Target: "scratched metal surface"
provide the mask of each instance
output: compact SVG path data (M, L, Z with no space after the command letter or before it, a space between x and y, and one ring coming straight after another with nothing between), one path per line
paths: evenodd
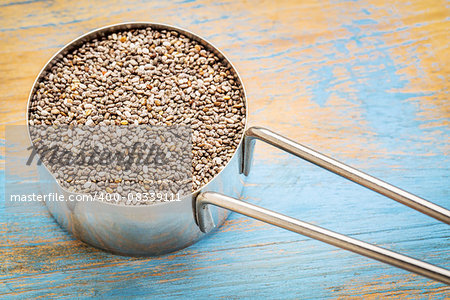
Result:
M57 49L84 32L108 24L126 21L152 21L179 25L204 36L225 52L239 69L248 90L251 124L266 126L444 206L450 207L449 84L450 61L448 42L450 10L446 1L411 1L396 4L380 1L288 1L220 2L186 1L171 2L121 1L4 1L0 1L0 79L2 156L4 152L4 128L10 124L24 124L27 94L39 70ZM300 236L233 214L222 228L210 237L182 251L157 258L126 258L96 250L70 237L56 225L43 207L31 211L7 211L0 205L0 296L7 297L158 297L305 298L387 297L398 298L446 298L450 291L446 286ZM450 241L448 227L414 211L264 145L258 144L255 162L243 198L280 212L449 268Z

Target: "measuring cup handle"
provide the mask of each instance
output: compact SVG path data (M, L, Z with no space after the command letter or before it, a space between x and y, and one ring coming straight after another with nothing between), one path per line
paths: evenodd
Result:
M251 127L245 133L241 166L241 172L247 175L249 174L252 160L253 152L256 140L260 140L303 159L325 169L370 189L418 211L450 225L450 211L442 207L410 193L338 161L280 135L268 129L260 127Z
M237 199L213 192L205 192L199 194L196 199L196 219L201 231L208 232L216 226L208 205L215 205L253 218L330 244L424 276L450 285L450 271L404 255L366 243L338 233L289 217ZM264 128L258 127L251 127L246 132L244 139L241 166L241 172L247 175L249 174L253 152L256 140L260 140L281 149L341 176L430 216L445 223L450 224L450 211L435 204L407 192L360 171Z
M444 283L450 285L450 271L416 259L349 237L287 216L263 208L237 199L213 192L205 192L199 194L196 199L196 216L198 225L203 232L209 232L215 225L213 219L209 210L208 205L215 205L282 228L316 239L321 241L374 259L418 274Z

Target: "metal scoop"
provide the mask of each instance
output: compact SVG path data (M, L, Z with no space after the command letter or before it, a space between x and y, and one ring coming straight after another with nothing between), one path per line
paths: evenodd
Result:
M46 202L47 207L58 223L76 237L93 246L120 254L141 256L159 255L185 248L202 238L214 228L222 224L231 210L256 219L392 265L450 285L450 271L407 256L390 251L260 207L238 200L243 188L243 184L250 170L253 148L257 139L279 148L386 196L440 221L450 225L450 211L346 165L266 129L259 127L247 128L246 124L239 146L231 159L221 172L214 177L208 184L177 202L158 203L145 206L121 206L105 202ZM64 55L87 41L122 30L151 27L155 29L176 31L198 42L229 64L240 84L244 101L248 110L244 86L235 68L223 53L206 40L186 30L168 25L142 22L144 23L125 23L104 27L85 34L71 42L55 54L40 72L30 93L28 104L28 109L39 82ZM39 169L39 175L44 180L53 179L52 183L42 187L42 192L58 192L67 196L73 194L60 186L43 164Z

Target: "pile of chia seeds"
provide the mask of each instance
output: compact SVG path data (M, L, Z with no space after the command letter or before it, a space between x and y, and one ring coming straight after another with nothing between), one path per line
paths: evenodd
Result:
M101 38L89 41L64 56L39 83L29 107L29 126L36 126L129 126L187 126L191 128L192 152L192 192L208 183L228 162L236 150L242 136L245 122L245 109L242 88L238 79L228 63L195 41L175 31L158 30L148 27L144 29L136 29L116 32ZM79 186L91 186L82 181ZM84 182L93 182L89 177ZM140 184L138 178L136 173L136 182ZM66 180L62 176L59 181Z

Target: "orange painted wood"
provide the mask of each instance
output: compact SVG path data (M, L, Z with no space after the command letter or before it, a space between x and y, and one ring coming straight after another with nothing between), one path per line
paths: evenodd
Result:
M4 129L9 125L24 124L27 96L37 74L54 52L77 36L101 26L126 21L146 21L168 23L186 28L204 37L224 51L237 67L245 83L249 100L250 124L265 126L446 207L450 207L449 84L450 65L448 35L450 11L445 1L355 1L330 2L314 1L252 1L238 2L176 1L43 1L7 0L0 3L0 136L4 155ZM74 239L58 227L43 207L33 211L10 210L0 205L0 296L5 297L134 297L259 298L444 298L450 294L450 289L444 285L261 223L235 214L212 236L182 251L157 258L131 258L116 256L88 246ZM269 147L258 144L255 162L243 199L360 239L449 268L449 227L399 204L343 180Z

